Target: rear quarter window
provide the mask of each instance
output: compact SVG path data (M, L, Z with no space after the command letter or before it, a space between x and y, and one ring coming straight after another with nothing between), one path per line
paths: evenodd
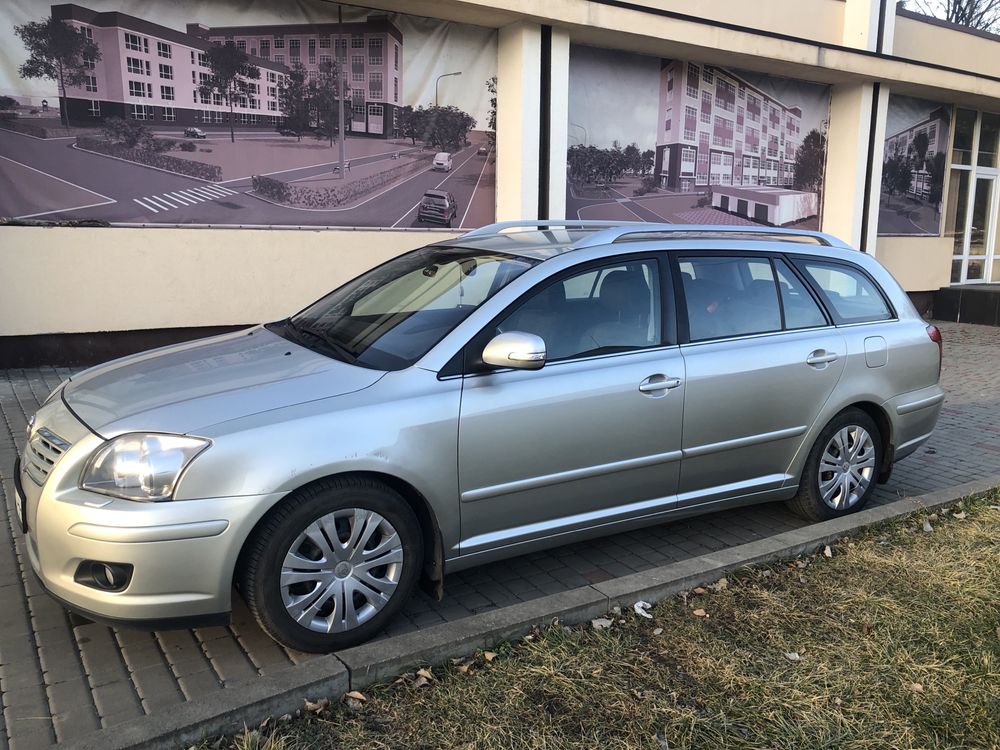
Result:
M891 320L894 316L883 293L877 286L861 269L845 264L799 259L796 264L815 284L839 323L858 323Z

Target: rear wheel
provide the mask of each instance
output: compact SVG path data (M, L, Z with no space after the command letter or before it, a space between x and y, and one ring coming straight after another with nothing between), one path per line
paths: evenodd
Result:
M263 629L273 638L288 647L304 651L325 652L357 645L379 633L397 613L414 589L422 564L423 546L419 523L405 500L390 488L368 479L343 478L326 480L294 493L272 512L249 541L240 566L240 588L248 606Z
M879 467L882 461L882 440L878 426L868 414L858 408L849 408L836 416L821 432L809 454L800 482L798 493L788 504L793 511L810 520L819 521L839 517L859 510L866 504L875 488Z

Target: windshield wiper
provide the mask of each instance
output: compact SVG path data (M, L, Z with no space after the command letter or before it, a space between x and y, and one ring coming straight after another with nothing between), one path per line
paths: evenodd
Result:
M305 335L321 342L324 346L337 354L339 358L348 363L353 364L357 362L358 357L348 349L334 339L328 333L313 328L300 325L289 318L284 322L287 328L293 331L300 336Z

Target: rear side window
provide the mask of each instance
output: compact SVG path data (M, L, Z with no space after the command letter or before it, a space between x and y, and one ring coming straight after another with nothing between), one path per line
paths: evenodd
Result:
M695 341L780 331L782 326L777 287L769 259L757 257L710 256L684 256L679 258L679 267L686 303L690 340Z
M775 266L785 319L785 327L789 330L824 326L828 324L825 315L808 290L806 286L792 271L782 259L775 259Z
M797 263L815 283L838 319L839 323L854 323L880 321L892 319L893 315L882 294L872 281L859 269L843 264L801 259Z

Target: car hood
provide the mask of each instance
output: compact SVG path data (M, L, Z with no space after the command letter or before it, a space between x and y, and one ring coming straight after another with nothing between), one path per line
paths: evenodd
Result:
M107 363L74 376L63 391L63 399L76 415L94 431L106 438L133 431L194 433L213 424L270 410L358 391L376 383L385 373L348 364L311 351L261 327L198 341L166 347Z

